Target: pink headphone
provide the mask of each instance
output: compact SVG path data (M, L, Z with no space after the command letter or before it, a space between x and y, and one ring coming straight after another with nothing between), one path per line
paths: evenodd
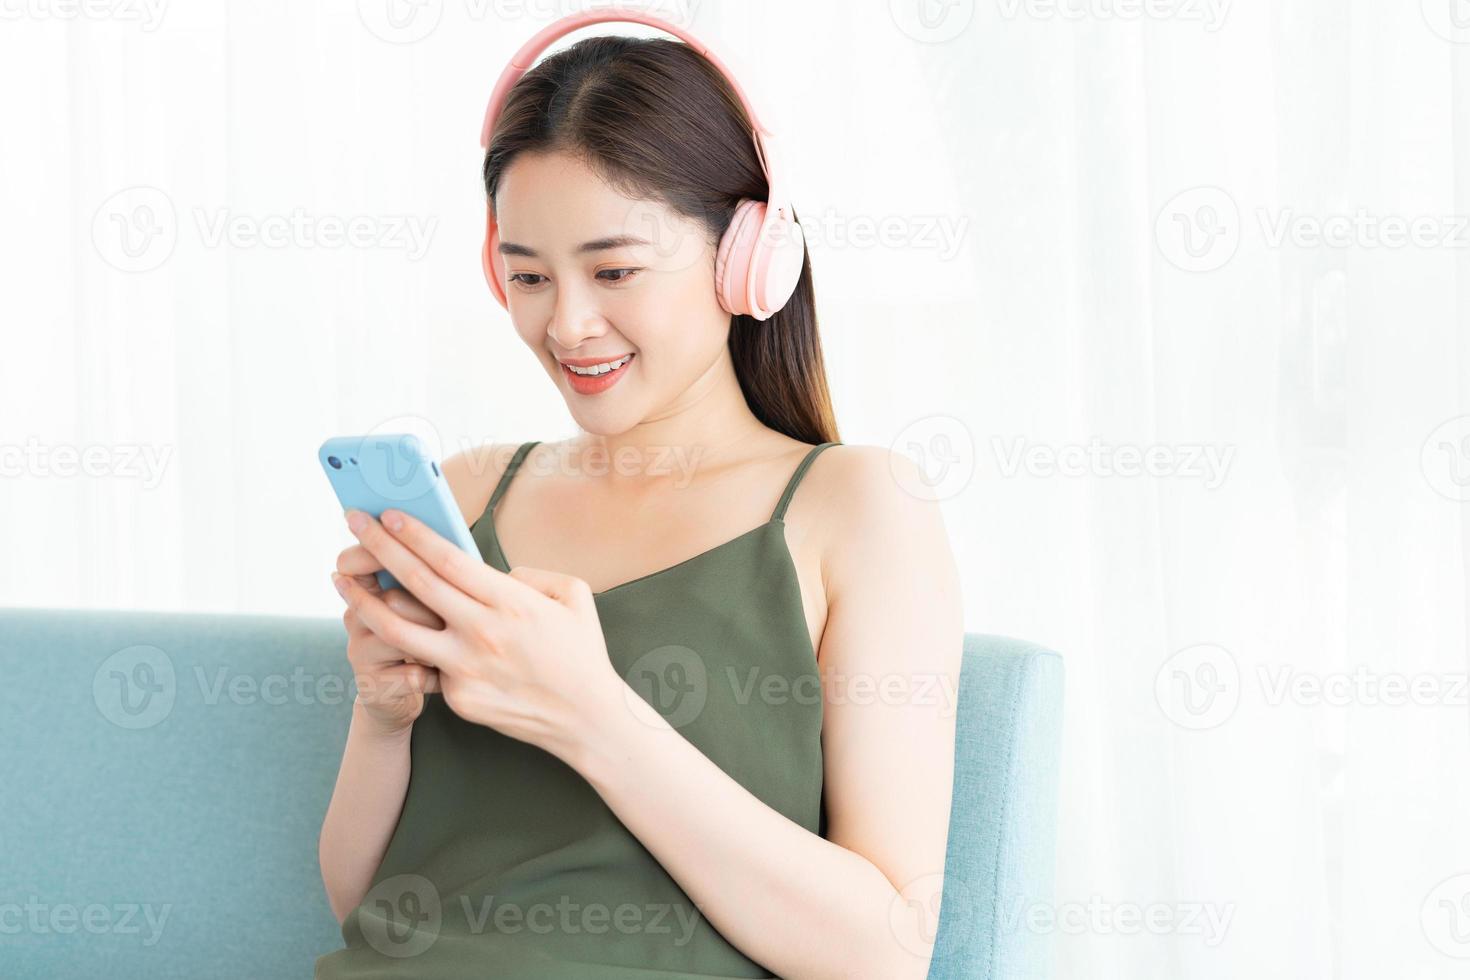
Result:
M715 290L722 309L763 321L785 306L797 284L804 259L804 235L775 175L772 159L773 134L761 124L745 92L725 65L705 46L681 28L641 11L601 7L567 16L538 32L513 56L492 91L483 121L481 145L487 149L498 117L513 85L531 68L535 59L560 37L593 23L612 22L638 23L657 28L682 39L712 63L728 80L754 125L753 139L769 188L769 202L742 198L718 247L715 265ZM502 307L509 308L495 216L487 201L487 229L481 262L491 291Z

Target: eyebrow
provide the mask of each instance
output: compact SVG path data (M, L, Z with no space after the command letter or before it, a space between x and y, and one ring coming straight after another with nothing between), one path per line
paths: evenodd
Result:
M632 235L616 235L589 241L577 247L576 253L581 254L639 245L651 245L651 241ZM540 255L529 247L515 243L501 241L498 250L501 254L536 258Z

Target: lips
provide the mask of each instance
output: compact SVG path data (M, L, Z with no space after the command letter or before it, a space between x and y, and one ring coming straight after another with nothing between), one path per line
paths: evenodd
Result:
M636 358L636 354L630 353L622 356L627 358L623 364L615 369L594 375L584 375L573 372L570 366L585 367L617 361L619 357L603 358L577 358L559 359L560 369L569 386L577 393L587 395L598 394L611 388L628 370Z

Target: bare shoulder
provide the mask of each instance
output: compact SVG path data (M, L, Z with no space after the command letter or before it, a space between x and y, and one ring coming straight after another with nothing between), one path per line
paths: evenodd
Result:
M923 472L909 457L882 446L844 443L827 448L812 463L798 495L810 517L849 535L856 536L859 529L873 529L887 534L924 528L942 527L940 508L932 493L928 493Z
M931 492L922 470L912 459L885 446L842 444L826 448L813 463L799 495L814 535L818 538L823 576L829 600L877 598L920 581L942 584L946 592L954 585L955 563L939 502Z
M519 444L488 443L455 453L442 461L441 468L467 524L472 526L484 512L495 487L517 449Z

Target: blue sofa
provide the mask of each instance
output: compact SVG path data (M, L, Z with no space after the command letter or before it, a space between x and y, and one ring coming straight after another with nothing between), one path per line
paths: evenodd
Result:
M339 929L329 910L317 862L317 840L348 728L352 698L341 620L204 614L0 609L0 661L9 680L0 695L5 738L0 742L0 977L13 978L107 977L111 980L311 977L315 957L342 944ZM1048 935L1026 927L1028 908L1051 905L1062 666L1059 656L1023 642L968 634L960 690L955 789L939 935L931 977L1036 980L1051 976Z

